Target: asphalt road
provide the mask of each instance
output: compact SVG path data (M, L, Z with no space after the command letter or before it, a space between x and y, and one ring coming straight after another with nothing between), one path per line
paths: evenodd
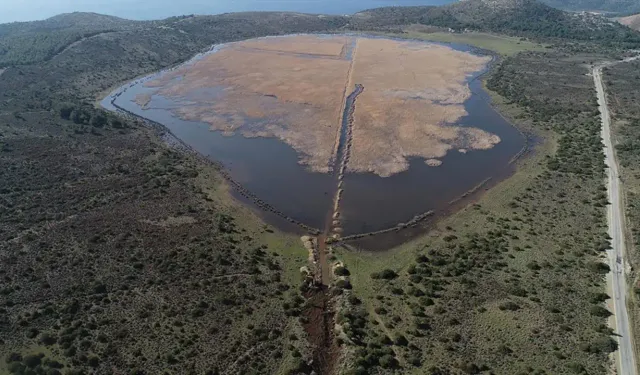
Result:
M606 277L612 293L612 309L615 325L614 329L618 337L619 350L615 353L617 367L619 375L638 375L633 346L633 340L626 302L627 291L625 257L626 250L625 241L625 212L621 196L621 184L619 176L618 167L611 136L611 121L602 79L602 68L616 63L602 64L593 68L593 77L597 92L598 101L602 122L602 137L604 142L605 160L607 167L607 181L608 197L610 203L607 207L608 227L612 248L607 251L608 263L612 271Z

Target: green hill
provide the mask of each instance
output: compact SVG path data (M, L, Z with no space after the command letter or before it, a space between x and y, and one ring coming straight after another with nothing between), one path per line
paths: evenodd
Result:
M605 44L616 44L632 47L640 45L640 35L619 24L599 15L584 13L570 13L554 8L535 0L466 0L440 7L392 7L373 9L356 14L351 22L355 28L382 27L413 23L452 28L458 30L468 29L539 38L557 38L599 42Z
M49 59L75 42L87 37L110 31L119 31L132 28L142 23L94 13L83 13L77 12L58 15L42 21L8 23L9 24L0 24L0 67L9 65L24 64L29 64Z
M627 14L640 12L640 2L636 0L541 0L545 3L556 8L572 11L586 11L605 12L622 13Z
M625 17L624 17L617 19L617 21L624 25L625 25L635 30L639 30L640 32L640 14L637 14Z

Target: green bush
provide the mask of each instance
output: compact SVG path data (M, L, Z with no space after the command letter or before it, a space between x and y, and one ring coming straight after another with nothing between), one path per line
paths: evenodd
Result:
M604 318L607 318L613 314L607 309L601 306L592 306L590 310L590 312L592 315Z
M386 354L388 355L383 355L379 360L379 365L383 368L392 368L396 367L397 363L397 360L391 355Z
M339 266L334 269L334 273L338 276L349 276L350 274L350 273L346 268L342 266Z
M380 272L374 273L370 276L374 279L380 279L391 280L397 277L398 276L396 272L390 269L384 269L384 270Z

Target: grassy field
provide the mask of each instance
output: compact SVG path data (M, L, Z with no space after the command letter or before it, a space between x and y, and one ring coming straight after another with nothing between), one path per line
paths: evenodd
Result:
M434 230L425 236L384 253L354 252L339 248L336 252L350 274L352 301L343 300L341 320L355 325L358 317L366 322L361 331L348 329L345 340L353 359L352 373L387 373L390 368L401 368L400 372L409 374L470 373L522 374L533 373L573 374L578 373L602 374L608 371L608 353L616 348L606 323L604 275L608 267L600 261L607 242L605 230L602 164L595 97L585 61L593 56L572 57L558 54L530 53L507 59L489 81L489 86L503 96L494 95L495 105L524 131L535 136L537 147L518 163L516 174L490 190L476 203L439 222ZM385 362L372 362L370 358L376 347L391 349Z
M416 26L406 28L406 33L401 35L408 38L438 42L454 43L465 44L495 52L505 56L510 56L525 51L543 51L547 49L544 45L521 38L477 32L459 33L441 32L427 32L421 31L422 27Z

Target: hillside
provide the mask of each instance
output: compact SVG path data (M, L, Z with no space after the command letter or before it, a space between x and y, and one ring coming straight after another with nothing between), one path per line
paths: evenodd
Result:
M596 41L609 45L617 44L629 47L640 45L640 35L606 18L592 14L578 14L565 12L551 7L535 0L466 0L440 7L431 7L381 8L365 11L355 15L351 23L357 28L381 27L415 23L436 26L447 27L459 30L468 29L501 33L520 36L540 38L555 38Z
M116 29L133 26L142 22L128 20L116 17L94 13L76 12L72 13L67 13L54 16L45 20L28 22L17 22L0 24L0 37L13 36L21 34L36 33L51 31L59 31L67 29L71 29L79 31L92 31L110 29Z
M640 14L636 14L631 16L623 17L618 19L618 22L631 28L635 30L639 30L640 32Z
M143 23L94 13L83 13L77 12L58 15L42 21L8 23L9 24L0 24L0 67L9 65L22 64L30 64L49 59L70 45L82 39L106 32L130 29Z
M574 11L592 11L597 12L628 13L640 12L640 3L636 0L541 0L545 3L553 7L565 10Z
M134 29L138 30L177 26L185 32L207 30L224 33L227 25L245 21L248 28L267 26L273 30L268 34L279 34L277 27L273 27L279 18L288 19L296 18L296 22L306 25L322 24L321 28L366 30L387 28L412 24L421 24L461 30L468 29L542 39L555 38L597 42L609 46L636 48L640 45L640 35L617 23L598 15L568 13L548 6L535 0L466 0L444 6L392 7L380 8L357 13L353 17L327 16L320 20L317 16L289 13L235 13L212 16L174 17L159 21L133 21L92 13L73 13L63 14L41 21L0 24L0 68L8 66L32 64L50 59L78 41L104 33L121 32Z

